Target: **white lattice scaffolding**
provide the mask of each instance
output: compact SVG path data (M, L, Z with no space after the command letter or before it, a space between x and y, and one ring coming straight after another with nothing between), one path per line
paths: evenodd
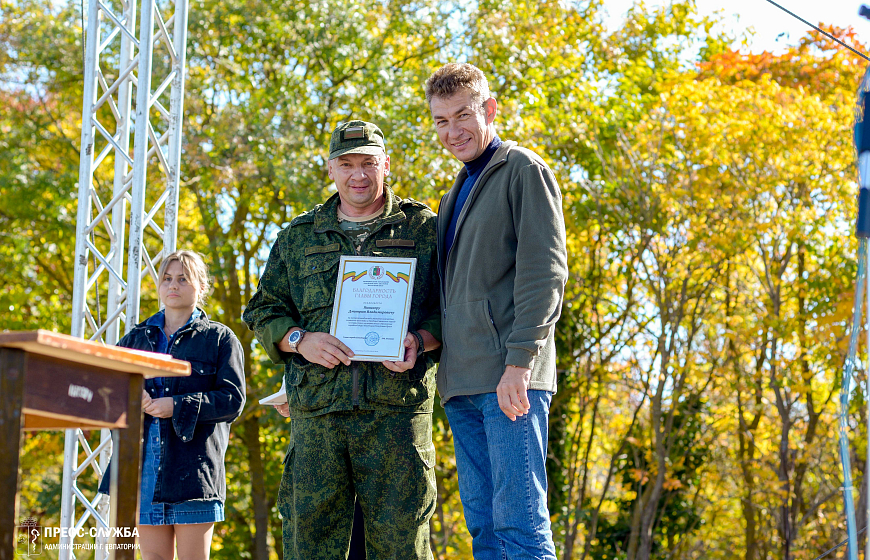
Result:
M148 275L156 280L156 270L163 256L175 250L176 244L188 6L187 0L167 0L163 6L152 0L89 0L87 15L82 130L71 335L114 344L125 333L138 323L141 285ZM101 477L106 470L111 450L110 431L102 429L99 444L93 449L82 430L66 430L61 509L61 528L79 529L93 516L98 527L108 527L108 496L86 497L77 485L78 477L86 475ZM75 558L70 546L61 547L61 559ZM74 539L66 536L60 543L70 545ZM85 456L79 464L80 444ZM135 33L139 10L139 34ZM154 175L148 184L148 171Z

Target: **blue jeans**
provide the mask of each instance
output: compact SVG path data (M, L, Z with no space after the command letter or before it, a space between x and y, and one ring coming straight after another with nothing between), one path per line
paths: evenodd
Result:
M472 537L473 556L477 560L521 560L529 559L556 560L547 504L547 482L545 465L548 430L548 416L552 393L533 389L527 393L532 408L529 413L512 421L499 408L496 393L453 397L444 405L453 435L460 494L467 526Z

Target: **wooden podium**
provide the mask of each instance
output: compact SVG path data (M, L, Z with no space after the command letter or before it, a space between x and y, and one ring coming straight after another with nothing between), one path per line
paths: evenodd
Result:
M131 529L138 525L142 415L141 406L144 378L190 375L190 364L160 354L110 347L66 335L41 330L0 334L0 495L5 497L0 503L0 560L16 558L15 527L16 499L21 430L84 428L89 429L109 428L114 430L115 458L112 462L110 526ZM134 536L112 536L109 543L123 546L110 552L109 558L135 559Z

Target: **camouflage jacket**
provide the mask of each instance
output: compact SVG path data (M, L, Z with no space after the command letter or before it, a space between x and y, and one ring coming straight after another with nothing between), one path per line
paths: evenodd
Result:
M310 417L338 411L352 410L355 406L367 410L387 410L418 413L431 412L435 388L435 365L430 353L423 354L412 369L397 375L378 362L352 361L350 366L340 364L332 369L305 360L300 354L279 352L277 345L291 327L299 327L311 332L329 332L340 256L357 254L352 240L340 227L337 215L339 198L336 194L322 204L292 220L289 226L280 232L272 248L257 290L245 309L243 320L254 333L274 363L285 365L285 380L291 418ZM409 330L424 329L440 340L439 292L436 249L436 215L421 202L398 198L387 185L385 209L378 226L360 247L359 256L416 257L417 261L409 323Z

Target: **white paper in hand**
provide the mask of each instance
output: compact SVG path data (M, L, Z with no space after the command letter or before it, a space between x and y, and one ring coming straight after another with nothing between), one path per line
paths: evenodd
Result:
M271 406L284 404L288 403L284 381L282 379L282 384L279 391L269 396L259 400L260 405L267 405Z

